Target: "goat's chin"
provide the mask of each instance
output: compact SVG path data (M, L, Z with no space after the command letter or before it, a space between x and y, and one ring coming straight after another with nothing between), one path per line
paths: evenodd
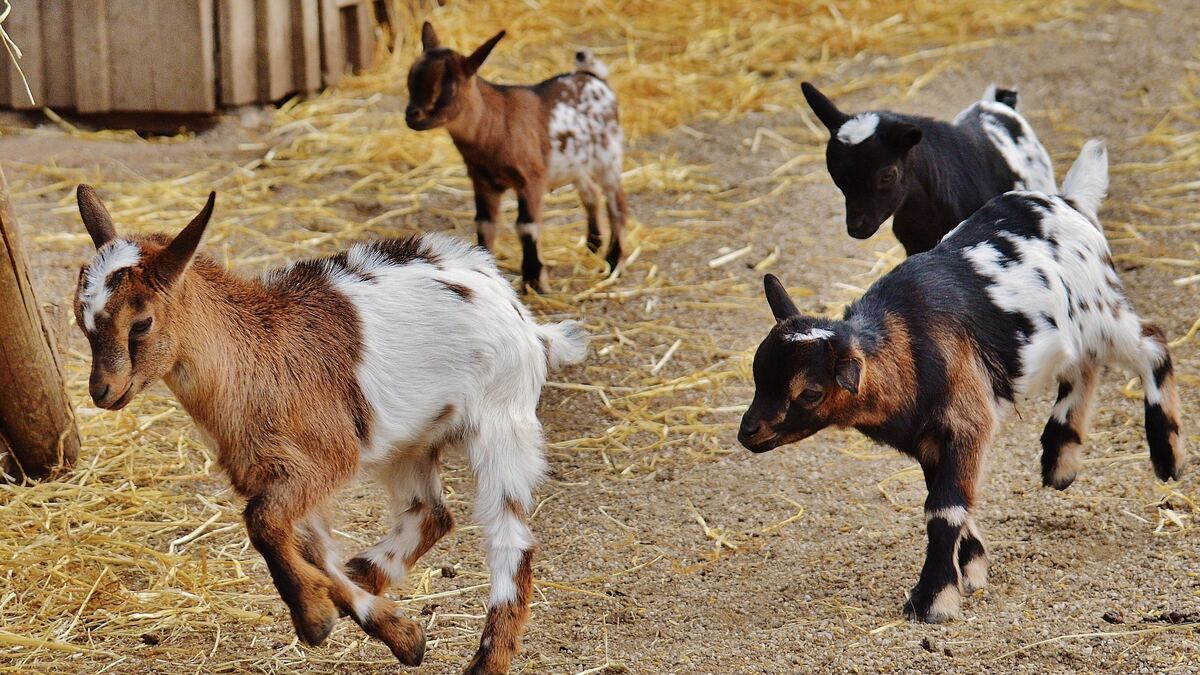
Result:
M761 441L745 440L739 439L743 446L753 453L758 454L764 453L785 445L797 442L805 439L814 434L815 430L776 435L770 438Z
M870 238L876 233L877 233L883 222L882 220L880 222L868 227L858 226L847 226L847 233L853 238L863 240Z
M113 411L117 411L122 409L128 405L136 396L140 392L144 385L142 385L131 382L129 386L124 393L112 402L103 407L108 410Z

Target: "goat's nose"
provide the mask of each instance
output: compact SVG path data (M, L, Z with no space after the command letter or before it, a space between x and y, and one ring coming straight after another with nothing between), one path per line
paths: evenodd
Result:
M743 418L739 431L739 437L744 438L749 438L755 436L760 430L762 425L760 420Z
M406 117L413 119L421 117L421 112L419 108L411 105L406 108Z
M91 382L89 385L90 394L94 402L98 404L105 400L110 390L110 385L105 382Z

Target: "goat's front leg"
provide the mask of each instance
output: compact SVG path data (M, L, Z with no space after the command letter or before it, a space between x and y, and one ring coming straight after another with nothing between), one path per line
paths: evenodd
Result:
M306 644L315 646L321 644L331 631L338 616L337 610L330 596L331 586L329 578L306 559L304 553L313 556L312 550L303 549L296 527L305 517L308 510L303 488L289 490L287 485L275 485L248 500L244 515L250 541L264 558L280 596L288 607L297 633Z
M957 550L957 559L963 595L968 596L987 586L988 558L982 536L976 525L972 514L968 512L965 524L961 529ZM937 470L936 462L922 463L927 488L931 494L935 489Z
M489 251L493 251L497 225L500 219L501 211L500 205L503 191L496 189L485 180L472 177L476 212L475 220L478 245L484 247Z
M542 226L542 202L544 194L544 186L539 180L526 185L518 191L518 216L516 226L522 247L522 276L524 289L544 293L548 290L546 272L540 259L539 242Z
M936 623L959 617L962 594L960 559L960 542L967 527L978 464L978 452L982 449L972 444L945 443L940 445L937 457L927 460L936 463L932 476L927 476L930 491L925 504L928 544L925 562L917 585L912 589L904 607L906 615L914 619L931 623Z

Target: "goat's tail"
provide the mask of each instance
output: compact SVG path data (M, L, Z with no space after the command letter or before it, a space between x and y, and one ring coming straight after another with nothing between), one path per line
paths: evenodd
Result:
M575 72L589 73L602 79L606 79L608 75L608 67L594 55L590 49L583 48L575 52L574 58Z
M1085 143L1079 155L1067 173L1063 182L1062 195L1072 201L1075 207L1095 224L1099 223L1097 215L1099 207L1107 192L1109 182L1107 150L1104 141L1099 139L1091 139Z
M998 88L994 83L989 85L982 96L981 100L987 102L998 102L1016 111L1018 102L1018 91L1011 89Z
M550 324L539 324L536 329L546 346L547 363L550 369L554 370L566 365L581 363L587 355L589 337L579 321L565 321L560 323Z
M1186 459L1180 426L1182 417L1180 400L1175 381L1172 362L1164 333L1159 327L1151 324L1144 324L1142 329L1140 374L1144 391L1145 425L1150 457L1156 474L1160 480L1179 479Z

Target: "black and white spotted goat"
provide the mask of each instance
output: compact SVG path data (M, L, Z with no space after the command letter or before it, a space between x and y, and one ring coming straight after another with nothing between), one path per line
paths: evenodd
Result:
M812 110L831 133L826 152L828 172L845 197L847 232L854 238L867 239L893 214L893 232L910 256L933 248L943 236L992 198L1011 190L1035 190L1051 194L1057 192L1051 160L1030 125L1016 110L1017 92L989 87L982 98L962 111L952 123L885 111L846 114L807 81L801 87Z
M1090 140L1066 177L1062 196L1019 190L996 197L951 232L932 250L909 258L877 282L837 320L801 315L776 277L766 277L766 295L777 322L758 349L753 366L756 391L740 427L739 442L756 453L801 440L828 426L852 427L919 460L929 491L925 506L929 543L922 573L905 606L906 614L931 623L959 616L961 597L986 584L986 552L971 515L980 468L1006 403L1057 381L1058 397L1041 438L1043 483L1065 490L1081 467L1081 448L1097 377L1103 365L1118 362L1140 375L1144 388L1145 426L1153 468L1160 479L1178 478L1185 459L1179 433L1180 405L1164 334L1159 328L1141 321L1125 296L1095 214L1107 188L1107 155L1102 142Z

